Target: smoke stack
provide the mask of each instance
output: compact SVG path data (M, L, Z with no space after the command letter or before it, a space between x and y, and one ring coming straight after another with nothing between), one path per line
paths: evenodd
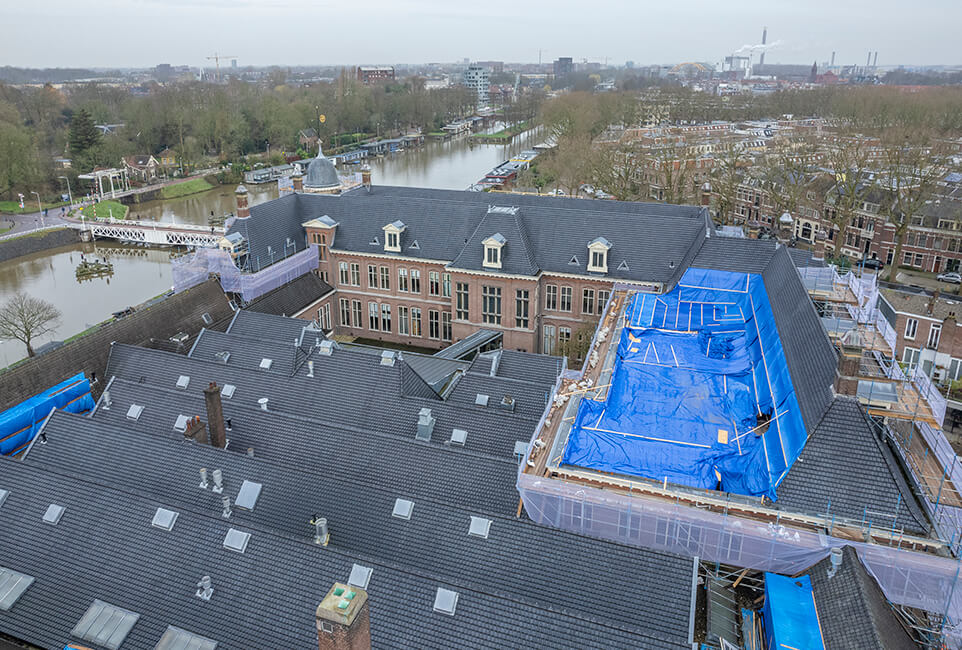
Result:
M830 67L834 67L835 65L836 52L834 50L832 53Z
M362 182L363 185L369 194L371 191L372 184L371 177L371 169L369 165L364 165L361 170Z
M226 437L225 426L220 389L215 382L210 382L209 386L204 390L207 418L208 418L209 440L212 447L223 448L226 446Z
M867 58L866 67L869 67L871 64L871 60L872 52L870 51L869 50Z
M874 69L877 65L878 52L877 50L874 54L873 58L873 62L872 65Z
M763 32L761 44L765 46L767 39L767 26L763 28ZM760 65L764 65L765 59L765 51L763 50L760 56L759 63Z
M246 218L250 216L250 210L248 206L248 192L245 187L241 184L235 190L236 209L238 218Z
M303 192L303 177L300 172L295 172L292 176L293 192Z
M341 583L335 583L316 609L315 619L319 650L370 650L371 646L368 595L366 590Z

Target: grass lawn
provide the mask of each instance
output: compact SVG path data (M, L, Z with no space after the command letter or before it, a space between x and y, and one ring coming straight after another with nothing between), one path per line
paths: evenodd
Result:
M25 199L25 208L21 209L18 201L0 201L0 213L19 214L32 213L36 207L36 201L30 202ZM67 202L43 202L42 204L45 209L52 209L67 205Z
M123 219L127 216L128 207L116 201L110 200L104 200L91 206L85 207L83 213L86 218L95 217L99 219L107 219L112 217L114 219Z
M195 178L187 181L166 186L161 189L158 196L159 199L170 199L177 198L210 190L214 187L203 178Z
M43 237L51 233L56 232L60 230L64 230L67 228L53 228L53 229L30 233L18 236L6 240L4 240L8 242L26 238L36 238Z
M513 137L530 128L530 123L527 120L492 134L475 134L471 138L484 141L504 141L512 139Z

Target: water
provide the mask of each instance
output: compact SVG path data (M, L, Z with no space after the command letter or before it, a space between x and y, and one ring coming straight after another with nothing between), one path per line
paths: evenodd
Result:
M0 263L0 298L5 299L18 291L53 302L62 313L59 328L51 334L32 341L34 349L51 340L64 340L110 317L112 313L141 302L169 290L172 284L168 250L149 249L99 242L73 245L48 250ZM80 263L81 250L89 260L108 258L114 265L113 276L77 281L74 270ZM25 346L17 340L0 340L0 369L26 356Z
M170 289L172 283L168 251L123 246L111 243L98 242L53 249L0 264L0 302L19 290L54 303L63 314L60 327L51 335L34 341L35 348L51 340L64 340L109 317L111 313L142 302ZM534 130L515 137L508 145L476 144L464 135L444 141L428 141L420 148L370 160L374 184L464 190L500 163L543 140L543 136ZM166 201L153 201L131 206L131 217L141 220L206 225L211 212L218 216L235 211L234 186L222 186L203 193ZM78 282L74 274L82 251L92 258L109 256L114 265L114 276ZM26 356L25 346L18 341L0 341L0 369ZM255 205L276 198L278 194L276 183L247 186L250 204ZM343 165L339 171L344 174L360 170L358 165ZM499 131L503 125L495 124L489 131Z

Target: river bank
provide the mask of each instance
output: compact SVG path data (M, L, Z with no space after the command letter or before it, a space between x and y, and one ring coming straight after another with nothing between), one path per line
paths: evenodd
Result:
M59 229L27 234L17 237L0 241L0 263L15 259L19 257L35 254L43 251L77 243L81 240L78 231L70 228Z

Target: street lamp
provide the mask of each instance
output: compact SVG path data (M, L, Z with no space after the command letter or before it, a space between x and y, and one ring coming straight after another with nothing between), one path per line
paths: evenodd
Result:
M41 201L39 193L35 191L31 191L31 195L32 194L36 195L38 202L38 206L40 214L42 227L45 227L45 223Z
M63 179L66 181L68 192L68 197L70 205L72 206L72 195L68 177L64 176L58 176L58 179Z

